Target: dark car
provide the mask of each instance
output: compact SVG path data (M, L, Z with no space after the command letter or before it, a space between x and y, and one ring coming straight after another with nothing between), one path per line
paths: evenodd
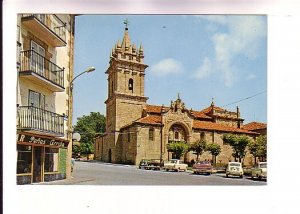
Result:
M148 159L143 159L140 161L139 168L140 169L147 169L145 168L149 165L147 164L151 161Z
M160 170L161 166L161 162L160 159L152 159L148 162L148 166L144 167L147 169Z

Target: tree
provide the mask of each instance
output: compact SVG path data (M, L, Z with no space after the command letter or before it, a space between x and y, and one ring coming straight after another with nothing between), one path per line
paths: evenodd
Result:
M172 152L176 155L175 156L176 159L180 159L180 158L184 153L188 151L189 147L187 143L183 141L171 141L166 145L168 152Z
M197 141L196 141L192 143L191 144L189 149L190 151L194 151L194 154L196 154L196 161L199 161L199 156L203 154L202 153L206 150L206 141L204 140L199 140Z
M235 159L238 158L240 163L242 159L245 155L246 153L246 148L247 146L251 141L249 137L245 135L240 135L226 134L224 135L223 136L223 141L231 146L233 150L233 154L232 155Z
M250 142L248 145L249 152L254 156L255 160L255 165L257 157L261 157L266 158L267 154L267 137L263 135L262 135L258 137L257 137L255 141Z
M221 150L221 146L219 144L213 143L209 143L208 145L207 143L206 150L207 151L208 151L212 154L214 161L214 165L216 162L216 157L220 154Z
M81 136L80 144L79 148L73 148L76 150L81 153L85 154L89 154L94 152L94 140L97 134L99 134L105 132L105 116L100 114L99 112L91 112L88 116L84 115L81 117L77 118L77 122L75 126L74 127L74 132L78 132Z

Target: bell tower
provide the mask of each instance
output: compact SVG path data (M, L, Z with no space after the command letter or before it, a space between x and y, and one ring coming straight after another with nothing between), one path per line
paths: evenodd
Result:
M118 40L110 54L109 66L106 72L108 76L108 98L105 102L106 106L106 130L109 132L119 131L121 127L126 125L139 118L142 116L142 110L148 98L144 96L144 84L145 70L148 66L144 62L144 54L142 46L141 44L138 49L135 44L131 44L128 29L128 20L124 20L125 30L122 43Z

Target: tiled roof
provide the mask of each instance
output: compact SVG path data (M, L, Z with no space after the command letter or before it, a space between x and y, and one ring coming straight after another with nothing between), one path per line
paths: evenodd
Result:
M228 132L240 133L249 134L259 134L257 133L246 130L232 127L223 125L221 124L211 122L207 122L194 120L193 127L193 128L207 130L221 131Z
M263 129L267 128L267 124L263 123L256 122L253 122L249 123L243 126L242 128L246 130L251 130L249 131L253 130L256 130Z
M162 106L150 105L146 105L146 111L149 113L153 113L160 114L162 110ZM169 109L169 107L164 107L167 109Z
M162 120L161 116L155 115L150 115L139 119L135 121L136 123L149 124L156 125L160 125L162 124Z
M200 118L207 119L211 119L211 117L206 115L206 114L201 111L202 112L196 111L191 110L190 113L195 117L198 119L202 119Z
M228 111L225 109L215 106L210 106L206 108L200 111L205 114L209 113L212 109L213 107L214 109L215 110L220 111L224 111L231 112L229 111Z

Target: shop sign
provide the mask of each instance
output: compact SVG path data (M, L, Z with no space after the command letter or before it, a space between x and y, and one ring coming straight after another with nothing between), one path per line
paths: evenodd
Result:
M25 134L17 134L17 141L19 142L23 142L35 144L42 145L46 145L60 147L67 147L67 142L61 141L57 139L53 139L45 138L37 136Z

